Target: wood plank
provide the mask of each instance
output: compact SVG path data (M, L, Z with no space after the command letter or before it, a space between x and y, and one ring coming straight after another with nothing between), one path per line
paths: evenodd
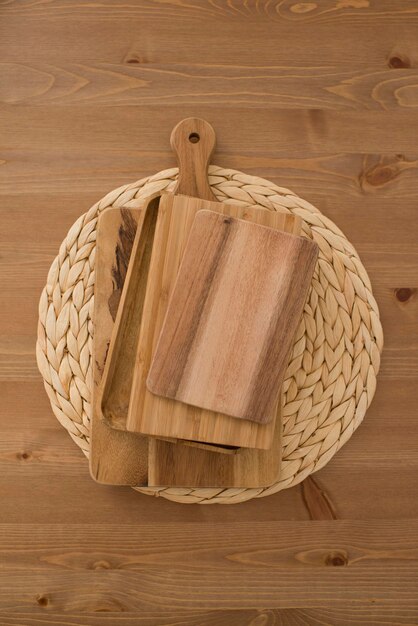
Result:
M154 394L174 399L195 406L260 423L271 422L288 360L288 355L307 295L318 252L317 247L307 239L208 211L201 210L196 214L147 378L147 387Z
M164 63L139 61L132 53L126 63L61 63L53 66L48 62L33 62L32 58L25 62L17 62L13 59L1 65L4 80L0 90L0 101L5 104L44 105L58 106L67 105L98 106L107 105L159 106L163 103L179 106L189 105L192 90L194 104L220 106L226 110L240 106L261 109L310 109L398 111L418 104L417 85L418 73L416 69L389 69L382 64L377 68L353 66L341 67L341 63L305 67L276 65L272 64L257 66L243 64L229 65L224 61L216 65L205 62Z
M6 611L20 606L32 609L38 595L48 598L52 609L62 612L142 612L152 605L154 610L191 609L241 609L289 608L306 607L318 608L331 604L336 607L346 607L348 602L367 609L372 601L385 610L412 609L417 610L416 583L416 567L412 564L406 564L401 567L377 565L361 572L353 568L326 568L316 571L308 567L301 567L288 571L265 566L250 568L233 564L224 568L203 570L198 577L195 571L182 565L154 569L144 566L133 571L103 570L87 572L56 571L42 572L30 571L0 572L0 608ZM251 585L247 584L251 574Z
M165 105L136 107L126 106L111 107L104 105L85 107L80 105L52 106L0 105L3 150L19 145L19 152L29 149L42 155L46 151L57 154L59 160L64 161L63 152L94 150L97 154L107 150L125 150L134 155L146 151L147 158L159 159L162 152L168 155L168 137L171 129L184 116L208 118L216 128L219 137L218 154L228 153L234 157L234 168L243 169L270 163L263 158L302 156L309 154L334 154L338 145L338 153L365 153L391 155L416 152L413 129L416 125L416 115L413 109L405 108L394 114L389 111L334 111L310 109L297 110L267 109L259 116L254 109L241 106L230 109L220 106L191 104L180 107ZM21 125L21 115L32 129L29 135ZM155 160L150 172L155 173L164 167ZM87 179L80 162L78 176ZM386 181L387 171L379 182ZM362 133L353 131L362 128Z
M124 524L117 523L89 524L67 522L58 524L48 523L41 526L31 523L19 525L1 523L0 528L0 550L3 574L10 574L32 570L40 573L79 572L96 573L101 569L103 573L120 572L128 577L130 572L183 568L184 573L189 572L204 577L209 570L213 573L229 570L232 576L242 570L281 572L301 572L302 576L309 572L302 565L307 565L313 573L324 574L333 570L335 576L346 577L348 570L360 577L384 563L390 572L406 570L409 566L416 571L418 521L413 519L393 520L351 520L299 521L295 520L275 521L205 520L185 520L143 521ZM339 552L344 562L339 564L333 560Z
M250 174L264 177L283 188L284 180L287 187L315 205L342 228L352 240L363 242L373 240L377 234L380 242L395 244L384 225L388 222L391 233L395 228L408 243L414 241L418 227L414 201L418 188L418 159L416 153L392 155L333 153L318 155L311 149L303 155L301 148L295 156L258 154L250 158L240 154L238 145L236 155L220 150L215 156L215 162L225 167L240 168ZM173 157L168 151L148 154L145 149L134 154L126 147L120 151L107 150L99 154L90 147L83 153L74 149L68 152L64 162L53 147L51 152L37 152L29 149L22 152L3 151L9 175L1 181L2 206L0 213L3 222L17 238L19 224L18 219L25 215L31 225L40 214L46 226L35 240L35 231L20 224L30 244L46 242L48 251L53 255L52 243L58 248L66 232L77 218L111 189L174 166ZM0 240L7 243L16 239L7 238L7 230L0 233ZM209 176L214 185L219 184L219 177ZM397 201L396 215L388 209ZM57 212L60 216L60 229L56 229ZM78 169L83 163L83 173ZM360 222L363 228L355 228ZM53 154L52 162L48 154ZM385 220L379 219L384 214Z
M201 610L168 609L164 610L148 608L139 612L127 611L101 611L97 614L82 612L56 612L49 607L49 599L42 594L37 594L36 601L39 607L25 610L19 606L16 610L0 613L1 623L5 626L36 626L45 625L68 626L161 626L162 622L166 626L202 626L250 626L263 620L267 623L282 626L312 626L312 624L331 624L335 626L346 626L351 623L360 623L365 626L413 626L416 613L415 608L384 607L375 606L359 607L350 603L345 607L325 606L318 608L299 607L295 609Z
M71 0L62 5L58 2L44 4L15 0L2 7L2 39L5 50L1 57L16 61L56 63L71 60L75 65L98 60L103 62L140 64L157 63L187 63L191 59L217 66L229 65L310 67L314 63L321 66L384 68L415 66L418 56L416 35L417 9L407 0L399 0L395 5L389 0L381 0L377 5L358 1L355 5L323 3L288 3L279 5L267 1L247 3L243 6L222 0L206 5L196 0L186 3L176 0L162 6L159 1L145 0L128 4L122 0L106 0L97 7ZM252 46L244 46L242 42L247 41L250 28ZM182 36L182 46L178 45L179 32L188 36ZM201 46L202 29L207 46Z
M318 198L317 206L326 212L341 210L349 203L359 219L366 219L368 211L360 212L359 207L369 210L380 210L376 200L385 203L390 200L403 199L398 208L402 217L399 228L417 191L417 152L396 153L395 143L392 153L387 155L341 152L334 150L321 152L319 145L289 147L288 155L278 144L274 154L261 149L250 157L245 155L247 139L243 137L235 146L236 154L223 142L215 155L215 162L227 168L241 168L247 172L265 177L283 188L283 184L308 199ZM26 147L21 150L4 149L2 153L10 177L1 179L1 192L5 199L0 210L10 222L14 212L9 213L7 203L15 203L19 194L21 203L14 208L18 215L27 207L26 188L30 184L35 205L32 211L27 210L28 218L36 218L36 209L59 212L65 227L65 216L79 216L80 211L86 210L113 186L117 187L176 164L166 144L156 152L147 150L146 144L134 151L126 145L117 150L108 149L100 154L93 146L67 148L65 160L52 144L47 149L38 151ZM53 222L48 220L40 237L44 237L49 233L58 236ZM380 232L384 232L383 225L375 224ZM73 186L72 195L69 191L70 179ZM34 240L34 233L28 233L30 240ZM212 181L219 184L219 179L215 176ZM39 203L41 196L47 205ZM53 162L48 159L51 153L54 157ZM385 213L385 218L395 220Z
M30 523L17 528L12 525L2 525L0 547L3 564L0 589L0 608L7 611L14 607L33 611L36 599L40 596L51 611L81 612L149 610L152 602L152 609L232 609L322 607L329 605L344 608L355 600L356 607L369 608L371 596L377 607L390 609L417 609L416 578L416 521L406 520L396 522L367 520L363 522L346 521L261 523L255 524L238 522L213 524L190 523L112 524L46 524L42 529ZM246 582L250 575L253 584L249 587ZM111 550L108 536L113 537ZM341 595L341 585L346 592Z

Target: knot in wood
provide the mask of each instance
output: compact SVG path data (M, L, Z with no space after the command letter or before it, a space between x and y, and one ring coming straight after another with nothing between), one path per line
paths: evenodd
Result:
M410 300L416 290L414 289L403 287L405 288L401 288L395 289L395 295L398 301L404 303Z
M348 557L346 553L342 551L335 551L337 552L332 552L328 554L325 558L325 565L330 566L339 567L348 565Z

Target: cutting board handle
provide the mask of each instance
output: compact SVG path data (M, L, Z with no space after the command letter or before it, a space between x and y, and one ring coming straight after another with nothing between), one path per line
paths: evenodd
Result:
M215 147L216 139L215 131L209 123L202 119L190 117L179 122L172 131L170 140L171 146L177 157L179 168L179 176L174 193L210 200L217 200L211 190L208 179L208 166Z

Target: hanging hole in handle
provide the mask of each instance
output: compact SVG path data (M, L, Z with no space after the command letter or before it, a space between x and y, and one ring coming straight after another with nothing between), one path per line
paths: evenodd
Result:
M199 142L200 140L200 135L197 133L195 132L191 132L189 136L189 140L190 142L195 144Z

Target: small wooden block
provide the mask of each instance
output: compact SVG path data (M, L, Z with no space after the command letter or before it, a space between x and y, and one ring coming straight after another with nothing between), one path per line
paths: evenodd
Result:
M147 380L148 389L153 393L209 410L265 424L272 419L287 365L288 356L309 288L317 256L317 245L310 240L203 209L196 214Z

